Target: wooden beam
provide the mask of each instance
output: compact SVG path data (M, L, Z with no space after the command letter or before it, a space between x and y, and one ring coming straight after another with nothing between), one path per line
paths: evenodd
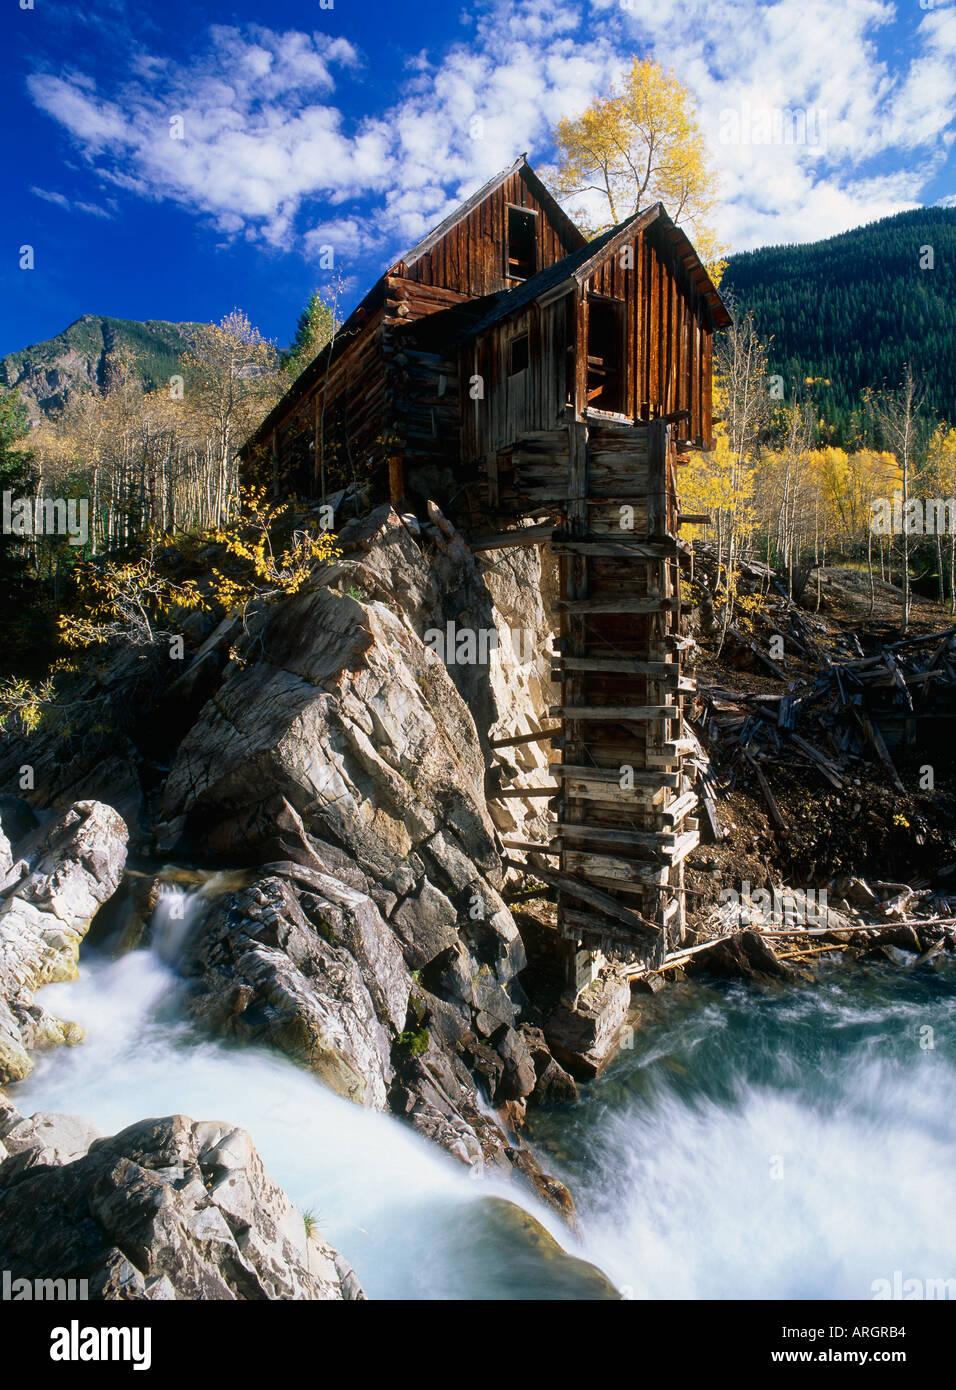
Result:
M668 806L662 808L657 812L663 819L671 821L676 824L697 807L698 799L695 791L688 791L678 798Z
M555 603L552 608L554 613L584 614L651 614L678 610L680 601L676 598L648 598L646 599L625 599L621 600L603 599L564 600Z
M657 814L660 808L654 804L665 796L667 789L659 785L644 787L633 785L622 786L615 782L578 779L566 779L565 784L569 802L573 804L584 800L619 811L638 812L644 814Z
M534 874L543 882L575 897L611 917L644 934L659 935L659 928L648 922L638 913L622 905L610 894L596 888L572 875L553 870L535 870ZM527 872L526 866L505 861L510 866Z
M566 671L592 671L597 674L605 672L611 676L679 676L681 669L676 662L641 662L628 656L560 656L555 658Z
M649 721L657 719L679 718L680 714L680 707L675 705L648 705L644 706L555 706L550 708L549 713L551 717L580 720L618 720Z
M497 801L507 799L532 798L539 797L552 797L562 790L560 784L555 784L551 787L507 788L501 789L493 794L485 796L487 801Z
M402 457L397 455L391 455L388 460L389 476L390 500L393 505L404 504L404 470Z
M560 848L554 848L544 843L537 843L508 839L502 839L502 845L506 848L518 850L524 852L531 852L558 857L562 852ZM505 860L504 862L525 872L529 871L528 866Z
M630 860L604 853L587 850L565 850L565 867L586 875L588 880L598 880L606 886L620 887L620 891L631 891L627 885L642 885L660 886L664 884L669 870L667 864L646 860Z
M647 510L647 529L649 537L660 537L666 530L667 494L667 462L669 439L669 431L666 422L666 416L651 423L649 427L649 449L648 464L649 492Z
M563 837L570 839L588 839L603 840L611 844L666 850L676 848L677 836L674 831L628 831L607 827L573 823L559 822L557 828Z
M635 940L633 933L628 933L623 927L604 920L599 920L592 915L574 909L561 907L562 925L567 925L576 929L576 934L586 941L590 938L594 938L597 945L606 939L616 946L633 948L639 944ZM646 949L645 945L642 941L641 946Z
M553 533L552 523L543 524L529 527L521 527L502 531L482 533L467 542L473 551L492 550L521 546L526 546L547 543Z
M549 739L556 735L563 733L563 726L557 726L553 728L540 731L491 740L490 745L493 748L511 747Z
M777 831L782 833L787 830L787 825L781 813L765 775L760 765L745 746L742 750L745 759L755 773L769 813L771 820Z
M877 755L890 777L897 791L905 793L905 787L891 758L882 736L876 724L870 717L865 715L862 722L865 735L873 747ZM792 733L790 737L797 741Z
M548 771L554 776L560 778L577 778L595 781L606 780L611 783L619 784L620 769L616 768L607 769L584 764L574 764L554 763L549 765ZM681 780L680 773L632 769L631 774L636 785L678 788Z
M677 554L680 548L678 543L632 542L605 535L596 540L552 541L552 548L555 554L580 554L605 558L666 560ZM602 502L608 499L595 499Z

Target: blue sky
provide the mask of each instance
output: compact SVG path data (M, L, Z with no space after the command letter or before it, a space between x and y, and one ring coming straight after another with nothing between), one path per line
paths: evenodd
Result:
M309 289L327 281L320 248L332 245L348 308L386 266L485 179L526 150L535 166L549 163L553 124L605 91L636 54L656 57L692 89L723 190L717 230L732 248L811 240L920 204L956 205L956 0L772 0L483 0L462 7L444 0L347 0L195 5L176 0L132 8L122 0L101 0L82 9L63 0L12 0L4 9L4 74L0 102L6 132L0 310L0 355L56 333L85 311L136 319L209 320L241 306L268 337L285 346ZM765 139L764 113L805 111L812 138L792 144ZM34 246L35 270L18 269L19 247ZM183 139L171 138L178 117Z

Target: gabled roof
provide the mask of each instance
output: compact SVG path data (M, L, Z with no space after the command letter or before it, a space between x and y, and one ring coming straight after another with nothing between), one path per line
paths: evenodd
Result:
M640 214L635 214L624 222L612 228L552 265L544 268L514 288L500 292L491 308L461 336L467 337L483 331L490 326L565 284L571 289L581 267L598 261L609 241L637 221Z
M258 442L269 435L310 390L325 370L328 356L334 346L340 346L362 328L370 312L384 296L383 285L387 275L399 273L423 256L453 227L465 218L491 194L519 170L538 200L571 242L578 243L579 251L588 245L583 235L531 168L524 153L510 166L496 175L473 194L377 280L338 331L334 343L323 348L299 376L243 445L240 454L244 454Z
M717 291L685 232L672 221L659 201L645 211L634 214L554 264L544 268L515 288L501 293L488 312L461 336L469 338L565 285L569 290L587 280L605 257L639 231L655 223L659 223L711 311L716 327L727 327L730 317Z
M710 309L716 327L725 327L731 320L718 292L684 231L673 222L660 202L634 215L588 242L538 178L524 156L486 183L385 273L401 273L426 253L451 229L518 170L534 194L571 241L579 243L572 253L511 289L500 292L493 298L490 309L461 333L461 339L469 338L563 285L569 288L583 284L604 257L638 230L657 222ZM384 274L371 288L337 333L334 343L327 345L302 373L241 448L243 454L271 433L324 373L330 352L362 329L372 309L384 299Z
M496 175L474 193L414 246L395 266L409 267L426 254L456 225L467 218L470 213L517 172L521 172L538 200L547 210L553 221L558 225L571 243L580 246L586 244L582 233L560 206L527 162L526 154L522 154L514 164Z

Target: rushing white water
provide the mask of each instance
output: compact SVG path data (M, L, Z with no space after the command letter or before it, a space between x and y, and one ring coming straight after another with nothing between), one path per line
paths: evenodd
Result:
M183 1019L174 968L196 902L170 890L156 907L152 951L138 950L117 959L85 952L81 981L44 990L43 1005L85 1026L86 1044L48 1054L12 1096L22 1111L62 1110L85 1114L108 1133L142 1118L181 1111L198 1119L226 1119L249 1129L271 1174L354 1265L370 1296L408 1298L578 1298L598 1296L593 1278L574 1261L544 1254L532 1235L482 1198L495 1193L521 1202L567 1249L592 1261L633 1298L867 1298L879 1278L946 1278L956 1275L956 1174L951 1159L956 1130L956 973L950 963L941 970L838 966L816 984L770 990L679 986L645 1005L634 1043L575 1104L532 1116L531 1138L545 1167L567 1180L579 1205L583 1247L576 1247L559 1221L513 1187L477 1181L398 1121L340 1100L298 1067L256 1048L232 1048L204 1039Z
M594 1279L590 1271L556 1253L545 1258L519 1226L510 1230L506 1212L482 1200L493 1194L520 1203L566 1247L572 1244L563 1224L512 1183L470 1180L467 1171L393 1117L364 1109L332 1094L309 1073L262 1049L229 1047L202 1038L183 1017L179 1005L181 983L169 963L183 943L200 896L166 888L155 911L152 936L155 950L136 950L117 959L85 952L80 981L44 989L44 1006L83 1025L87 1035L83 1046L40 1055L34 1075L10 1093L24 1114L42 1110L85 1114L106 1134L142 1119L180 1112L197 1119L224 1119L249 1129L269 1172L303 1212L312 1212L323 1235L352 1262L369 1297L431 1299L509 1297L587 1296Z
M956 1278L956 1064L956 972L908 972L884 965L834 967L818 984L770 990L682 988L669 1002L655 1001L635 1046L597 1083L571 1117L542 1116L532 1122L542 1160L569 1183L579 1200L587 1254L634 1298L870 1298L879 1278Z

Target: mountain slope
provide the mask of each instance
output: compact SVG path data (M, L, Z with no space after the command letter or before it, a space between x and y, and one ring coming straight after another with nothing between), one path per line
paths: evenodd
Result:
M815 398L842 437L852 432L851 412L857 407L864 387L896 386L907 362L927 383L930 406L950 419L956 418L956 209L924 208L902 213L819 242L765 248L731 257L721 288L732 293L743 309L752 309L760 337L771 338L770 353L774 369L785 377L789 397L791 380L809 377L829 379L830 385L816 387ZM926 248L932 248L933 268L921 268L921 258L927 262Z
M105 382L109 359L126 349L131 353L141 379L146 387L154 387L176 371L193 324L158 321L140 322L86 314L54 337L6 356L0 362L0 385L18 390L33 421L56 414L74 393L85 388L101 389Z

